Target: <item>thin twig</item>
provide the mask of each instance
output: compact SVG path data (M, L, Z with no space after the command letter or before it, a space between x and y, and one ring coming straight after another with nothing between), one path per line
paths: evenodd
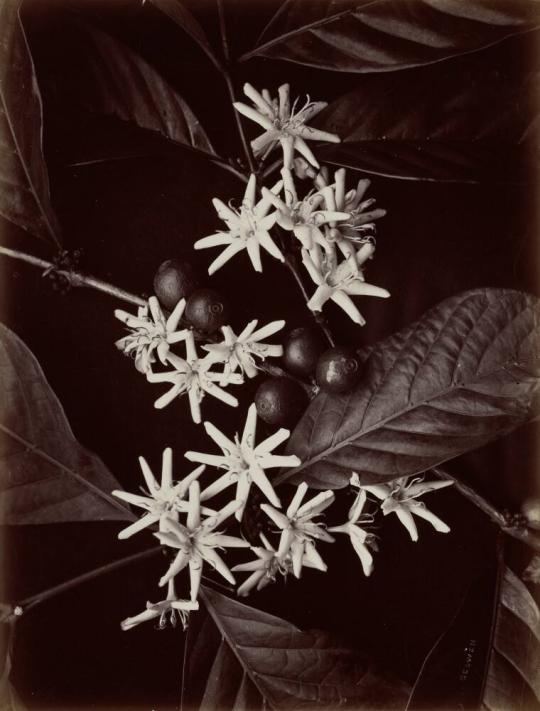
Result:
M189 623L185 630L185 635L183 649L182 669L181 676L181 690L179 711L183 711L184 692L185 686L185 678L187 662L188 650Z
M219 23L222 44L223 52L226 63L228 63L230 58L227 36L225 17L224 9L222 0L217 0Z
M306 306L310 299L309 295L306 290L296 264L294 257L287 255L285 258L285 263L296 282L306 304ZM330 330L327 326L322 316L316 314L310 310L310 313L317 324L322 331L329 344L333 347L335 343L333 336Z
M128 292L102 280L72 270L57 268L54 263L19 251L0 246L0 254L12 258L20 260L47 271L53 271L65 277L71 286L78 287L87 287L92 288L127 302L142 306L146 304L145 300L140 297Z
M238 132L249 169L251 174L257 174L257 169L249 141L247 139L239 114L234 107L232 107ZM225 60L228 65L229 56L229 52L224 12L222 0L217 0L221 39ZM222 75L225 81L231 102L232 103L236 102L237 98L233 82L228 68L222 68Z
M512 522L512 517L500 511L484 498L476 491L444 470L436 466L432 470L439 478L453 481L456 490L481 510L507 535L526 544L540 553L540 538L534 536L526 526L517 525Z
M157 546L141 552L124 557L120 559L94 569L46 590L26 598L13 605L13 608L18 610L17 616L25 612L39 604L73 588L78 586L102 575L112 572L132 563L137 562L152 556L161 551L161 546Z

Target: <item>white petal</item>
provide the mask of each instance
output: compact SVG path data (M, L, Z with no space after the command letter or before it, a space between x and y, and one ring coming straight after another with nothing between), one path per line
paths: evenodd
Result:
M402 523L409 533L411 538L414 542L418 542L418 532L413 517L408 509L403 506L399 506L394 510L400 521Z
M169 446L163 451L162 460L161 486L162 490L164 489L169 489L172 485L172 450Z
M214 425L210 422L204 422L204 427L207 433L218 446L225 452L231 453L237 451L237 445L231 440L227 437Z
M303 481L297 488L297 490L287 509L286 513L288 518L291 518L295 516L306 493L308 489L308 485Z
M297 579L301 577L302 560L304 556L305 546L304 542L300 541L298 540L294 540L291 546L291 553L293 568L293 573Z
M347 294L339 290L334 290L330 298L333 301L343 309L352 320L360 325L365 325L365 320L352 300Z
M247 251L253 267L256 272L262 272L262 265L260 251L260 246L258 241L254 237L250 237L247 241L246 245Z
M245 192L243 200L243 206L249 209L252 209L255 203L256 189L256 176L252 173L249 178Z
M240 251L244 249L245 245L243 241L237 239L226 248L210 265L208 269L209 275L212 275L228 261Z
M194 244L194 248L198 250L207 248L229 244L233 242L235 238L228 233L224 232L219 232L197 240Z
M159 515L146 514L141 518L120 531L118 535L118 539L124 540L128 538L143 529L159 521Z
M159 580L159 586L162 587L165 585L184 568L185 568L188 563L190 559L190 554L182 550L180 550L167 571L163 577Z
M287 439L288 439L290 433L289 429L281 428L279 430L259 444L255 449L255 453L258 455L264 455L271 452Z
M277 507L281 507L281 503L270 482L263 469L254 463L250 468L251 477L253 481L259 488L273 505Z
M199 555L194 555L189 562L190 586L190 596L192 601L196 601L198 594L202 577L203 561Z
M443 533L447 533L450 531L450 527L444 522L421 504L417 504L415 505L411 505L410 509L413 514L428 521L439 532Z
M191 414L193 421L198 425L201 421L200 398L198 388L192 387L188 393Z
M328 490L328 491L321 492L308 502L303 505L298 509L297 514L298 517L305 516L309 516L310 518L324 510L333 503L335 496L333 492Z
M186 525L189 530L192 531L199 527L201 521L200 518L200 486L198 481L194 481L190 484L189 491L189 502Z
M272 520L280 529L285 529L290 527L290 522L288 517L269 504L261 504L260 507Z
M237 591L237 595L241 597L247 596L252 589L258 585L261 580L265 578L265 570L259 570L254 572L238 587Z
M201 500L206 500L216 495L229 486L236 483L238 479L237 473L227 472L217 479L201 492Z
M271 120L251 107L241 102L234 102L233 105L236 110L243 115L257 123L264 128L268 130L273 129L273 124Z
M361 562L364 574L368 577L370 576L373 570L373 558L368 548L359 540L353 535L351 535L351 543L359 558Z

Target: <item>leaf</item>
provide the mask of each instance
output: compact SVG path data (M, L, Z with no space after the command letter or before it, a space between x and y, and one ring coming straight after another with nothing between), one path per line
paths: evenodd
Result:
M84 449L75 439L60 403L47 382L37 360L20 339L4 325L0 324L0 389L3 399L0 415L0 524L39 524L75 521L114 520L133 520L133 515L108 492L120 486L98 457Z
M414 687L407 707L408 711L430 708L477 708L481 704L482 708L494 711L530 711L540 704L540 611L526 587L504 563L501 556L499 565L490 565L471 586L454 617L426 659Z
M258 56L274 58L341 72L380 72L433 63L492 45L508 37L538 27L540 23L540 9L536 1L495 3L491 0L413 0L406 2L402 0L324 0L308 3L303 0L287 0L270 21L254 49L243 55L242 59Z
M10 675L12 667L13 643L15 632L14 627L15 623L13 619L9 621L4 621L0 622L0 659L2 659L2 665L0 669L0 711L25 711L26 706L23 706L18 694L12 684L10 679Z
M486 551L486 564L469 586L455 612L424 661L413 688L407 707L407 711L418 711L422 709L447 708L479 708L482 696L485 676L491 648L494 619L494 611L498 601L499 577L499 566L494 545L493 552Z
M354 708L384 709L403 708L406 697L406 686L380 673L356 651L335 645L325 634L318 632L304 632L282 619L232 600L206 587L202 591L203 602L223 637L210 677L223 676L226 668L228 675L233 667L233 655L247 677L273 709L323 708L333 709L346 703ZM253 691L242 673L236 674L241 679L237 700ZM236 709L246 708L238 701ZM221 706L207 706L203 708L224 708ZM217 688L212 693L219 693Z
M426 67L412 71L406 79L398 73L367 77L352 91L333 102L321 113L315 126L340 135L343 143L322 146L317 153L321 160L381 175L421 180L480 181L498 182L519 180L535 173L532 168L538 160L538 105L536 98L540 89L539 72L525 74L508 66L503 57L495 66L490 57L478 56L444 66Z
M220 63L216 57L202 28L193 15L186 8L181 0L150 0L150 2L182 29L199 45L218 70L222 71Z
M515 709L529 710L533 707L531 700L535 706L540 705L540 611L536 603L525 586L510 569L506 568L502 579L493 638L493 643L483 698L483 707L496 711L511 711Z
M59 245L59 228L50 201L48 175L43 153L42 130L42 105L32 59L19 13L21 3L17 0L0 3L0 26L2 30L2 41L0 45L0 214L7 219L35 236Z
M349 394L339 395L320 394L312 401L290 439L287 454L297 454L303 464L282 474L278 480L305 481L314 488L340 488L347 485L352 471L357 471L364 482L376 482L419 473L499 437L531 419L538 409L538 393L540 370L540 313L538 299L513 290L480 289L467 292L443 301L411 326L376 345L365 362L360 383Z
M133 123L142 128L158 132L170 140L213 156L215 152L198 120L182 97L143 59L113 37L95 28L79 25L80 44L83 64L78 82L81 92L81 100L87 109L96 113L115 116L125 121Z

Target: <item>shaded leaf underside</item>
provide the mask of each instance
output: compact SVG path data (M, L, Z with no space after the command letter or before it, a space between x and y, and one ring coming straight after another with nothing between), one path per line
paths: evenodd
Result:
M273 709L325 708L332 709L342 705L348 705L354 708L403 708L407 693L406 686L377 671L358 652L335 645L325 634L317 632L304 632L282 619L232 600L208 588L204 588L202 595L204 603L223 637L228 650L221 644L210 677L210 684L215 684L215 676L227 668L228 674L234 673L235 665L231 651L247 678L240 672L236 699L254 698L254 686ZM219 690L207 688L207 700L219 698ZM238 700L236 708L244 708Z
M59 229L50 202L48 177L43 153L42 136L42 105L32 59L19 14L20 3L16 0L0 3L0 26L2 30L2 40L0 44L0 214L8 220L34 235L53 243L59 244Z
M19 338L4 326L0 324L0 388L3 398L0 414L0 524L33 524L101 520L133 520L133 516L123 505L112 497L109 492L118 487L118 483L98 457L85 449L75 439L60 403L47 382L37 360Z
M77 29L81 50L81 75L76 87L80 94L80 100L87 109L96 113L115 116L125 121L133 123L142 128L158 132L170 140L211 155L215 155L213 148L198 120L182 97L144 60L110 35L94 28L78 25Z
M331 103L317 118L315 125L340 136L342 143L322 146L318 151L320 160L381 175L411 179L473 182L480 181L499 182L521 180L533 177L540 153L538 147L538 103L536 99L540 88L538 72L524 73L507 62L504 56L494 65L490 57L480 54L440 66L422 67L407 73L407 77L399 73L380 74L361 78L353 90Z
M407 2L400 0L320 0L316 3L302 0L288 0L278 11L265 30L254 49L244 55L243 60L253 56L270 57L336 71L359 72L381 72L431 63L486 47L515 34L540 26L540 10L536 2L495 2L489 0L414 0Z

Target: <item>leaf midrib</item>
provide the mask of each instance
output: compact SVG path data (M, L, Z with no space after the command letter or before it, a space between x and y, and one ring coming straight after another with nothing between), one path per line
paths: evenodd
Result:
M433 400L443 397L453 391L464 388L468 389L470 385L475 384L491 377L510 365L521 367L526 361L522 362L511 360L506 360L502 365L479 378L473 379L467 383L463 382L454 384L434 394L425 400L419 401L400 410L374 423L365 429L361 430L338 443L327 448L315 456L306 461L300 466L290 470L275 478L275 484L277 485L282 483L333 453L348 445L355 440L375 430L383 427L389 422L402 416L411 411L429 404ZM474 417L473 413L469 416Z
M16 152L28 183L36 204L47 227L49 233L57 247L60 247L60 241L50 221L47 213L43 206L33 180L26 165L15 130L3 89L2 83L0 81L0 96L7 124L15 146ZM20 16L19 11L17 11L17 24L23 40L26 51L26 57L29 61L32 72L32 77L37 84L34 65ZM36 94L36 98L39 106L39 117L42 121L42 116L43 112L41 98L38 90ZM40 140L42 135L42 130L40 130ZM40 141L40 148L42 147Z

